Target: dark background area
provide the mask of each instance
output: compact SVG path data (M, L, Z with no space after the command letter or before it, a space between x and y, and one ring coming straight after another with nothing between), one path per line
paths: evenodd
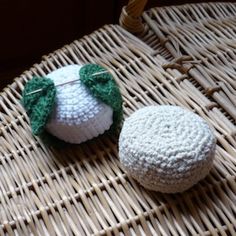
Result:
M47 0L36 1L26 0L0 0L0 27L1 31L0 42L0 88L11 82L13 78L17 76L34 63L41 61L41 56L53 51L72 41L92 32L105 24L117 24L122 6L126 5L129 0L69 0L65 1ZM188 2L205 2L203 1L193 1L149 0L147 8L155 6L171 5L182 4Z

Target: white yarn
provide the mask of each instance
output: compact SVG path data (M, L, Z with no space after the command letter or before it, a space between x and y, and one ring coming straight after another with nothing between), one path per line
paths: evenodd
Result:
M79 79L78 81L61 86L57 86L56 103L51 117L46 126L47 131L60 139L70 143L76 143L78 144L98 136L108 130L112 124L113 110L111 108L94 97L84 85L83 85ZM79 77L79 71L82 66L76 65L70 65L53 71L46 76L54 81L55 85L78 79Z
M172 193L185 191L207 175L212 166L215 149L216 140L211 130L206 122L196 114L176 106L149 106L141 109L132 114L124 123L119 140L119 154L121 162L127 172L141 184L148 189L168 193Z

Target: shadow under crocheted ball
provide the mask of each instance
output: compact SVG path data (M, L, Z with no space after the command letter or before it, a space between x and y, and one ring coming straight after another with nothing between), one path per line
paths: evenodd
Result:
M149 106L141 109L132 114L124 123L119 140L119 154L120 160L126 171L143 186L148 189L158 191L165 193L174 193L184 191L191 187L206 176L209 172L212 166L216 143L216 139L208 125L202 118L195 114L182 108L175 106Z

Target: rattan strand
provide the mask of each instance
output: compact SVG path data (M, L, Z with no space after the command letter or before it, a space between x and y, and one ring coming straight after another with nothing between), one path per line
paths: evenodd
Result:
M157 8L146 12L143 16L147 23L144 23L145 34L140 35L142 41L118 26L106 26L83 38L72 43L43 58L42 62L35 65L19 77L1 93L0 100L1 140L0 153L0 235L169 235L235 235L236 225L236 169L235 80L235 64L234 33L235 25L233 21L236 10L236 4L201 4L166 8ZM162 194L148 191L139 186L134 180L125 174L120 165L117 154L117 136L111 137L105 136L88 143L61 150L48 149L40 140L32 136L27 116L19 101L25 83L35 75L44 75L60 67L73 64L97 63L112 70L114 78L119 83L124 100L124 112L126 117L143 106L156 104L173 104L182 106L199 114L211 125L217 138L217 149L214 167L206 179L184 193L172 195ZM222 34L213 31L213 27L226 33ZM188 28L192 34L188 36ZM212 26L210 31L205 29ZM183 57L184 54L192 57Z

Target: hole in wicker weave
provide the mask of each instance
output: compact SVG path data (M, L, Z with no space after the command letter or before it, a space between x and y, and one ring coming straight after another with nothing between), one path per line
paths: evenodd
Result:
M215 19L215 16L218 15L214 10L213 8L206 8L204 9L208 16L209 17L213 19Z
M218 106L218 108L221 112L222 113L223 113L228 120L235 126L236 126L236 120L233 119L222 107Z
M196 22L198 20L195 15L196 14L193 14L191 10L186 8L182 8L184 9L181 9L181 14L186 18L184 19L183 17L182 22L183 23Z
M235 14L236 12L232 10L234 9L230 7L232 6L230 6L226 4L225 7L225 8L228 12L227 16L228 15L229 16L235 16Z

